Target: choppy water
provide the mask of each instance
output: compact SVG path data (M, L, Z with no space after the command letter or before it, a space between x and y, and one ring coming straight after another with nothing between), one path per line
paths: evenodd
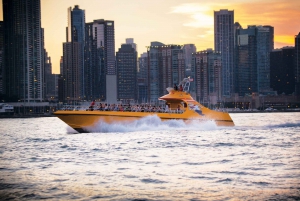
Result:
M231 114L236 126L231 128L218 127L212 122L202 124L186 125L180 121L161 122L157 117L149 117L128 125L98 125L90 130L94 133L82 134L76 134L65 124L57 118L0 119L0 200L38 200L42 199L57 200L300 200L300 113L249 113L247 114Z

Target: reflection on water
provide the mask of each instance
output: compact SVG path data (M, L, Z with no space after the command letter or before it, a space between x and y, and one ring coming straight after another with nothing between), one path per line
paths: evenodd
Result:
M149 117L130 124L122 125L117 124L111 125L98 124L89 129L94 133L84 134L77 134L57 118L4 119L0 119L1 140L0 145L0 200L10 199L19 200L47 199L58 200L211 200L300 200L300 113L249 113L231 115L237 126L229 128L215 126L214 122L186 125L181 121L174 121L162 122L155 116Z

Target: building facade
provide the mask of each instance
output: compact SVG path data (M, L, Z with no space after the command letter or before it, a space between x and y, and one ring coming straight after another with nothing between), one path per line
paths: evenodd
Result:
M195 53L196 53L196 46L193 44L185 44L184 46L183 44L183 48L182 46L185 62L185 73L187 77L190 76L191 76L192 58L192 54Z
M4 32L3 25L3 21L0 21L0 95L3 96L4 96L3 77L4 71L3 58L4 50L3 52L4 48L4 43L3 38Z
M145 51L145 53L142 53L139 58L138 61L139 66L137 75L138 91L138 102L140 103L144 103L148 101L148 55Z
M214 48L216 52L221 52L222 58L222 96L230 96L234 91L234 11L221 10L219 11L214 11Z
M137 53L134 47L133 48L131 44L122 44L121 47L116 54L117 74L117 94L118 100L123 101L121 102L126 103L132 101L136 101L138 92L137 89Z
M43 49L42 45L41 20L41 13L40 0L3 0L3 16L4 20L3 25L5 27L4 32L4 69L5 77L4 75L5 91L7 99L11 101L38 102L43 101L43 85L44 81L43 79L44 75L42 61L42 54Z
M84 62L84 51L85 29L85 11L81 9L76 4L73 9L68 7L68 27L66 28L67 32L66 37L66 41L63 45L63 70L62 74L63 80L63 98L64 102L68 102L69 104L77 102L82 100L85 96L85 88L84 83L85 85Z
M300 96L300 31L299 34L295 36L295 64L294 62L295 68L295 73L294 71L295 77L295 91L296 95Z
M293 47L284 47L284 48L273 50L270 54L270 85L273 90L277 91L278 94L284 94L289 95L294 93L295 91L295 81L294 66L295 48Z
M151 46L148 47L148 86L149 102L157 102L159 97L166 94L166 88L174 86L174 84L178 85L185 77L185 64L184 51L180 45L165 45L161 43L157 42L151 42Z
M98 50L100 51L99 54L103 55L104 58L103 63L104 67L105 79L101 79L101 88L104 87L105 91L105 95L100 94L102 95L100 96L108 102L116 102L117 100L117 81L116 72L115 49L115 38L114 21L108 20L101 19L97 20L93 20L93 34L94 40L96 40Z
M235 63L235 92L239 94L239 96L243 96L246 94L252 94L252 92L257 92L257 55L256 29L253 27L249 27L248 29L244 29L240 28L236 30Z
M274 29L269 26L256 26L252 25L244 29L240 27L236 29L235 38L235 72L234 76L235 82L235 92L242 96L246 94L252 94L253 92L260 93L273 93L270 87L270 49L275 45L270 43L273 39L273 35Z
M215 104L222 99L222 76L221 78L222 70L222 62L221 53L213 51L211 48L206 50L197 52L192 55L192 74L194 86L191 89L191 93L195 95L196 100L208 105L209 104Z
M97 39L96 34L98 30L94 25L93 21L92 23L86 23L85 29L86 31L85 38L86 36L85 43L85 56L84 54L85 62L85 67L84 71L85 77L85 100L99 100L103 101L106 100L106 84L105 80L106 80L104 56L104 45L101 46L101 42L97 44Z

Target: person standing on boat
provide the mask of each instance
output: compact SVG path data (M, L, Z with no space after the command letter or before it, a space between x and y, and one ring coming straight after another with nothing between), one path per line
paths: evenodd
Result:
M93 111L95 103L95 100L93 100L89 108L90 108L91 111Z
M179 87L179 91L183 91L183 88L181 84Z
M169 112L169 107L167 103L165 107L165 112Z
M174 90L177 91L178 89L177 85L175 83L174 85Z

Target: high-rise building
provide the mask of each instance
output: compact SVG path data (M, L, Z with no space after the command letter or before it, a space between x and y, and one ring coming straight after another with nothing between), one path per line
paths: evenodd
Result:
M132 46L135 50L136 52L137 50L137 45L138 44L134 43L134 39L132 38L126 38L126 44L128 44L132 45Z
M221 53L213 51L211 48L206 50L197 52L192 54L192 70L193 68L192 75L194 84L191 93L195 94L195 98L203 103L217 104L217 102L221 100L222 94L221 83L222 79L221 74L222 70Z
M276 91L277 91L278 94L291 94L295 92L295 81L294 66L295 48L293 47L284 47L282 48L273 50L270 54L270 84L272 89Z
M271 40L274 29L270 28L270 26L262 27L264 26L256 26L252 25L247 27L247 29L240 28L236 29L235 38L236 36L235 43L235 90L240 96L244 96L246 94L251 94L252 92L265 93L269 93L272 91L270 87L270 49L273 45L269 44Z
M100 20L95 20L93 21L94 33L94 38L97 42L97 47L103 47L104 55L104 60L105 76L106 76L103 84L105 84L105 93L106 91L105 97L106 95L105 100L108 102L116 102L117 100L117 79L116 74L115 53L115 40L114 21L109 20L99 19Z
M160 62L159 55L161 54L160 47L164 45L163 43L157 42L151 42L151 45L147 48L148 58L148 80L147 78L148 84L148 101L152 102L156 102L157 100L160 96L159 90L160 88L160 75L159 71L161 64L160 66Z
M97 42L97 33L98 29L95 27L93 22L89 23L86 23L85 29L86 31L85 38L86 36L85 43L85 68L84 72L85 76L85 99L90 100L99 100L106 101L106 80L104 54L104 44L101 45L101 42Z
M295 91L296 95L300 96L300 31L299 34L295 36L295 64L294 62L295 68L295 73L294 71L295 77Z
M191 72L192 60L192 54L195 53L196 53L196 46L193 44L185 44L182 48L183 50L185 62L185 73L187 77L190 76L191 76Z
M58 86L57 92L58 90L58 101L60 102L64 102L64 84L63 69L63 56L61 56L60 63L60 74L58 75L57 88Z
M273 38L272 34L274 33L274 29L270 29L270 27L256 26L256 31L257 49L257 53L256 51L257 57L257 91L260 92L266 92L271 91L270 86L270 54L272 45L270 45L270 38Z
M234 91L234 11L221 10L219 11L214 11L214 48L216 52L221 52L222 58L222 96L230 96Z
M57 80L56 79L56 75L54 74L52 74L52 67L51 58L49 57L47 52L45 52L45 61L44 65L45 79L45 99L49 101L53 101L57 98L56 91L56 84Z
M165 45L161 43L157 42L151 42L151 46L148 47L148 76L148 80L149 102L157 102L158 98L166 93L166 88L171 87L175 84L179 84L185 76L185 62L183 50L180 45Z
M117 75L117 94L118 99L126 102L133 101L131 100L136 101L137 99L137 52L131 44L122 44L117 53L116 53Z
M139 58L138 61L139 65L137 77L138 87L138 102L141 103L145 103L148 99L148 61L148 54L146 53L142 53Z
M117 83L115 57L115 49L114 26L114 21L108 20L100 19L94 21L90 23L86 23L86 27L85 56L85 75L86 79L85 84L86 84L85 89L88 90L86 94L89 98L87 99L98 99L112 103L117 101Z
M85 78L84 71L84 51L85 29L85 11L81 9L76 4L73 9L68 7L68 25L67 29L66 41L63 45L63 72L61 72L64 79L63 80L64 90L63 94L63 99L69 103L73 103L84 99L85 94L84 90L85 90L84 82Z
M18 0L3 0L3 4L4 34L4 49L5 77L4 75L6 88L5 92L9 101L16 101L21 100L25 102L43 101L43 87L44 79L43 81L42 51L43 49L41 35L41 13L40 0L28 0L24 1Z
M246 94L252 94L252 92L257 92L257 50L256 31L255 27L249 27L246 29L242 29L241 27L236 30L235 60L235 92L242 96Z
M4 51L3 53L4 45L3 36L4 32L3 25L3 21L0 21L0 95L4 95L3 78L4 70L3 66L4 68L3 61L3 55Z

